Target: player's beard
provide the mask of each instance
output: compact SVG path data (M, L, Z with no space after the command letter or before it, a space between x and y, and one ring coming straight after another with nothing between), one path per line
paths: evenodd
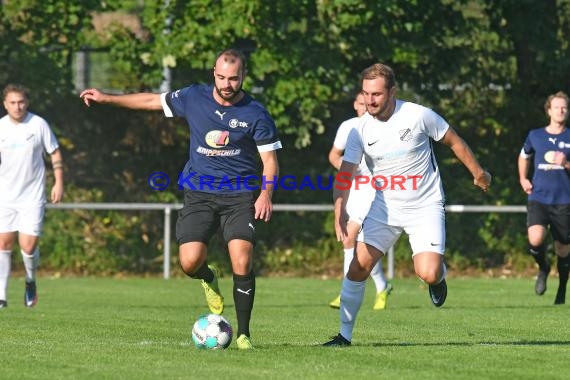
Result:
M386 102L382 104L378 104L372 108L371 107L370 105L366 105L367 107L367 112L372 116L377 119L382 121L386 121L391 115L391 113L389 112L393 99L390 97Z
M218 95L223 99L226 101L230 101L232 100L240 93L242 86L240 85L236 90L231 87L226 88L222 89L216 86L215 85L215 90ZM229 92L229 95L222 92L224 90Z

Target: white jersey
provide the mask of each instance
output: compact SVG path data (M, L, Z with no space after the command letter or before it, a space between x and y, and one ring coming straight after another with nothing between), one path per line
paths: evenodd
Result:
M45 165L43 157L44 151L51 154L59 147L55 136L44 119L32 113L28 112L23 122L16 124L6 115L0 119L0 205L24 205L28 206L43 205L45 201Z
M337 149L344 151L346 148L348 137L351 131L359 126L360 122L360 117L355 117L342 122L337 131L333 144ZM355 174L356 175L369 175L370 172L363 158Z
M364 158L377 190L373 208L379 207L388 211L392 210L418 208L444 202L444 194L438 167L433 152L431 139L438 141L443 137L449 127L448 123L440 116L430 109L414 103L397 100L394 113L387 122L379 121L367 113L361 117L359 127L349 135L343 159L352 163L359 163Z

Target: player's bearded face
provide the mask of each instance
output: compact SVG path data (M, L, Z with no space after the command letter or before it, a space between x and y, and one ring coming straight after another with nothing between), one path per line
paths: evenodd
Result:
M385 120L391 116L390 114L394 100L395 94L395 88L387 89L384 78L379 77L374 79L363 80L362 85L362 92L365 98L366 107L369 114L381 120Z
M242 81L240 80L236 82L229 81L220 81L216 80L215 89L218 95L224 100L229 101L236 97L240 93L242 86Z
M230 101L240 94L243 81L243 73L239 62L226 62L220 59L215 68L214 69L214 79L215 77L214 85L217 95L225 101Z

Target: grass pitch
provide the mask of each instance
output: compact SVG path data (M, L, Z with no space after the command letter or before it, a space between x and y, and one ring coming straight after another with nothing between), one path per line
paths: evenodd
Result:
M193 347L190 330L194 320L207 309L199 282L188 279L52 279L40 277L38 281L39 303L34 309L23 307L24 280L12 277L9 286L9 307L0 311L0 379L366 379L566 379L569 371L570 343L569 305L553 306L557 279L550 277L548 292L543 297L534 296L534 279L448 279L449 294L445 305L439 309L432 306L425 287L416 279L396 279L385 311L373 311L374 286L369 281L363 306L357 320L352 348L324 348L319 345L338 332L339 313L326 305L339 292L340 280L258 278L255 305L251 329L254 352L238 351L234 343L225 351L201 351ZM231 279L224 278L219 281L226 300L225 315L236 328Z

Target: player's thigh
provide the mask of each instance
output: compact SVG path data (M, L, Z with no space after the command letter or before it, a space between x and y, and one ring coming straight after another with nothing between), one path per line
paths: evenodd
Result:
M18 231L17 223L18 217L18 210L12 207L0 206L0 234L5 233L13 233Z
M42 231L45 212L45 205L34 205L36 206L18 208L17 224L17 228L20 234L29 235L33 241L33 237L39 237Z
M557 206L552 206L551 229L555 247L555 251L558 256L565 257L570 253L570 205L555 205Z
M361 225L362 224L370 209L375 193L375 189L371 186L367 186L356 190L351 189L347 203L346 208L347 213L349 216L349 220Z
M566 245L570 244L570 205L552 205L551 208L551 223L550 227L554 240Z
M224 240L227 243L235 239L244 240L255 245L255 218L254 195L250 192L239 193L228 195L221 197L219 201L224 203L221 212L221 216L220 223Z
M547 229L551 222L551 217L549 214L548 206L539 202L529 201L527 205L527 227L528 239L530 244L536 246L542 245L546 239Z
M217 206L214 194L192 191L185 191L184 196L184 205L178 212L178 217L176 225L176 235L178 244L180 245L191 242L200 242L207 245L219 226L219 216L216 209Z
M401 227L389 225L381 219L377 219L371 214L363 221L361 232L357 235L357 242L362 242L370 245L383 254L385 254L390 249L400 236L403 230Z
M428 207L412 212L406 214L403 220L405 232L408 234L413 256L422 252L432 252L443 255L445 248L446 239L445 222L445 211L443 207L435 204L433 207Z

